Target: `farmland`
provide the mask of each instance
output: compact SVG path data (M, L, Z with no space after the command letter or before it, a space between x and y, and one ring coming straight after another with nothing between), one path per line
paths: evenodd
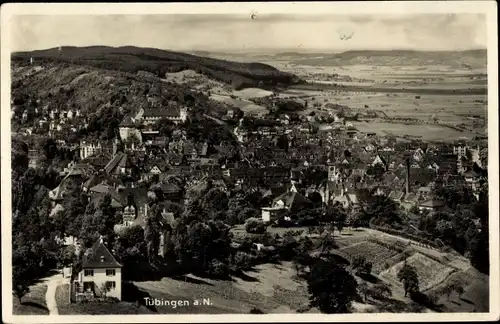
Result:
M422 138L424 140L434 141L435 140L442 140L444 138L456 139L460 137L464 137L473 138L476 134L469 132L462 132L442 126L429 124L417 124L413 125L378 122L354 122L353 124L360 132L371 132L376 133L382 136L384 135L403 134Z
M212 94L209 98L236 107L240 109L247 114L263 114L267 113L267 109L263 106L257 105L252 102L247 100L234 97L233 98L229 96L216 94Z
M363 113L368 108L377 111L381 117L412 118L427 121L431 118L439 122L454 125L464 124L470 131L459 131L437 125L406 125L390 124L378 121L370 124L363 123L357 126L360 131L377 133L382 135L391 134L398 136L407 135L420 137L425 140L465 137L471 138L486 132L487 104L487 82L485 58L485 52L475 51L460 53L448 53L444 56L437 57L435 53L423 53L405 52L401 53L383 52L365 53L361 52L336 54L316 53L287 53L272 55L257 55L253 57L243 57L226 54L224 58L244 61L252 59L258 59L285 72L293 73L310 84L294 85L279 93L279 97L307 101L310 107L301 114L308 114L315 110L329 110L325 106L330 103L348 106L352 111ZM448 57L457 57L453 61Z

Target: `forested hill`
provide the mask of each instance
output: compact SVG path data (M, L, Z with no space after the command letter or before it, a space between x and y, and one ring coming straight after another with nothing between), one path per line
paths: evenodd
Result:
M37 64L60 62L71 63L91 67L135 73L139 71L148 71L162 78L168 73L177 72L190 69L205 75L211 78L231 85L237 89L248 87L271 87L279 84L284 86L298 82L297 76L283 72L267 64L255 63L243 63L204 57L183 53L150 48L142 48L130 46L120 47L95 46L87 47L75 47L63 46L63 47L27 52L16 52L12 54L12 62L18 62L23 61L28 62L33 58Z

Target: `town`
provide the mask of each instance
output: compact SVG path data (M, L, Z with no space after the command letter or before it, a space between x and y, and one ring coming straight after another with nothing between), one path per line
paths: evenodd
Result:
M473 124L459 127L445 121L390 117L373 107L371 99L350 105L336 102L335 96L319 101L321 95L287 96L288 87L294 90L317 86L262 64L245 66L256 71L231 81L216 78L215 59L199 58L193 71L171 66L141 64L143 50L126 48L127 56L117 50L62 47L40 52L14 54L11 106L12 154L12 249L14 312L21 314L90 314L245 313L452 312L484 312L488 310L488 137L473 127L485 119L476 115ZM411 125L428 124L476 135L436 140L392 132L365 131L381 119L388 123ZM219 62L226 76L238 75L243 63ZM380 88L389 105L406 100ZM416 90L407 95L417 104L428 98ZM363 98L361 94L335 86L335 92ZM119 69L101 64L112 60ZM257 81L267 68L270 74ZM243 98L248 92L261 95ZM436 96L454 96L451 92Z

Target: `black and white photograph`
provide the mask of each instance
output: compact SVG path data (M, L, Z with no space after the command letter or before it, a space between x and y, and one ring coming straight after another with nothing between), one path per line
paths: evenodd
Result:
M490 320L499 319L498 122L498 65L496 1L390 2L312 3L56 4L6 4L1 9L2 54L1 139L2 277L3 321L7 323L151 322L409 321Z

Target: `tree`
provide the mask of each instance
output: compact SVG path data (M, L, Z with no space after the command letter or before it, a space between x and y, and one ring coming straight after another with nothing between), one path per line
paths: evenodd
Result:
M367 261L365 257L361 256L357 257L353 260L352 265L353 269L355 269L358 274L365 275L369 275L371 272L372 267L372 263Z
M102 284L100 288L101 293L102 292L104 298L108 297L107 296L107 294L111 289L112 287L110 282L106 282L102 283Z
M311 307L317 307L322 313L347 313L350 309L351 303L357 295L357 284L355 279L348 271L331 260L318 260L312 265L311 270L307 278L308 287L308 291L310 295L310 303Z
M13 288L13 292L15 297L18 298L20 304L22 304L22 297L26 295L30 290L27 279L25 278L17 278L16 274L14 274Z
M318 208L322 206L323 200L321 194L315 191L308 195L308 199L313 203L314 208Z
M375 298L382 298L387 296L391 296L393 294L392 293L388 285L384 283L380 283L376 284L372 287L371 292Z
M262 234L266 232L266 225L260 220L256 218L251 218L246 221L245 226L245 230L249 233L258 234Z
M403 282L405 293L405 298L409 292L411 294L419 292L419 284L418 275L415 269L411 266L407 264L405 259L405 261L402 268L398 271L397 276L398 280L402 282Z

